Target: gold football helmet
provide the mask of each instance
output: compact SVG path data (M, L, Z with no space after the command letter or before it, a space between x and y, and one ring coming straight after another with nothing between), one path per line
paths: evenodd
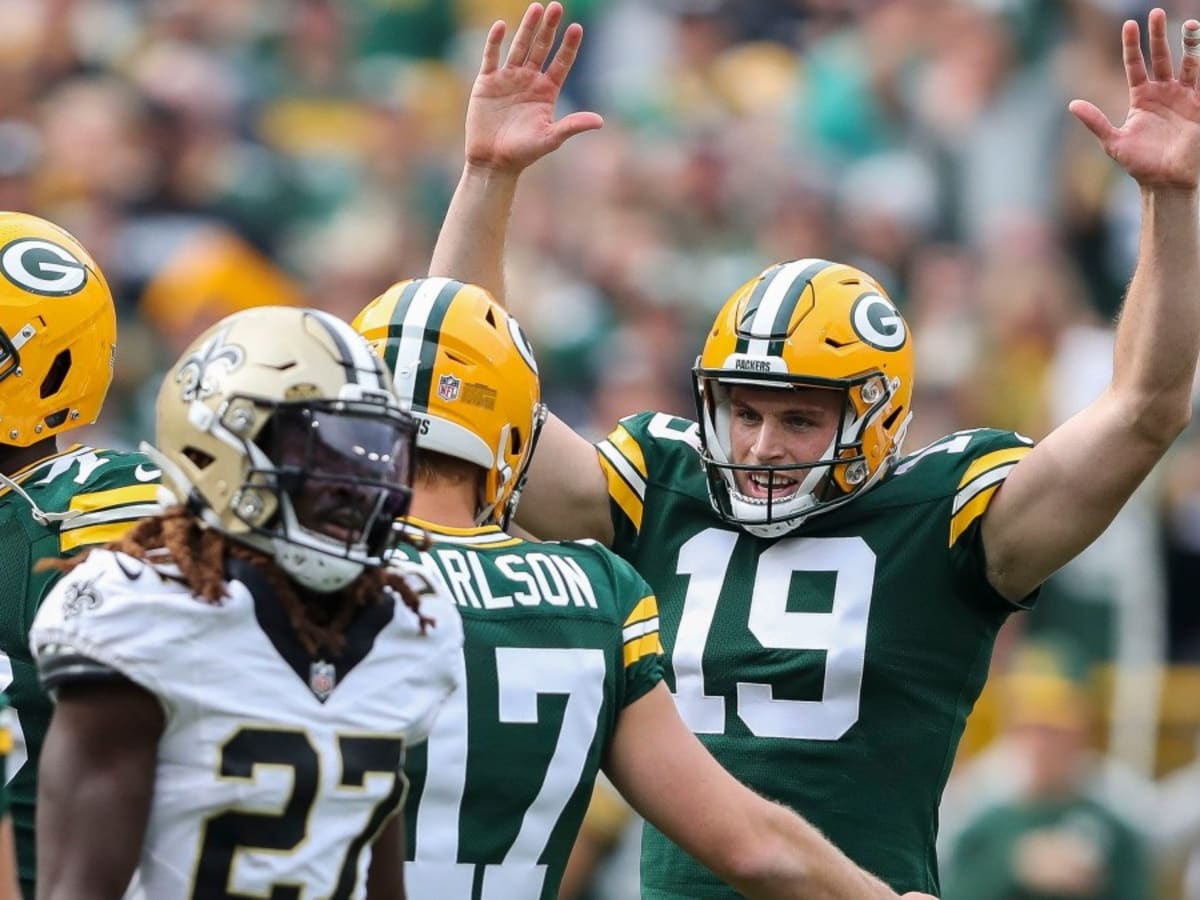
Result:
M109 287L91 256L69 233L46 220L20 212L0 212L0 443L24 447L71 428L95 422L112 379L116 334L116 315Z
M258 307L230 315L204 332L187 349L164 380L157 400L157 448L142 446L161 466L164 485L179 502L189 504L207 525L274 557L282 569L302 586L324 594L344 588L366 568L385 565L396 541L393 522L409 508L416 423L402 408L381 361L350 326L326 312L288 307Z
M516 507L524 476L546 414L533 353L517 322L482 288L445 278L424 278L398 282L369 304L354 320L354 325L384 359L394 376L397 392L420 423L418 447L474 463L487 473L478 524L495 523L506 526Z
M910 420L914 370L912 343L906 323L882 287L866 273L850 266L817 259L802 259L772 266L736 290L720 311L693 371L703 460L712 504L721 517L759 536L776 537L797 528L807 517L841 506L876 483L897 457ZM731 457L730 386L745 385L783 389L802 387L833 389L843 392L841 424L826 452L816 461L779 466L737 465ZM802 478L798 491L782 500L748 497L739 491L733 474L740 469Z

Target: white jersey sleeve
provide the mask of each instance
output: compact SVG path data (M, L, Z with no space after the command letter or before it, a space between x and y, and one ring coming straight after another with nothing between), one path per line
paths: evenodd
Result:
M103 550L93 550L86 561L59 580L39 608L30 632L30 643L44 686L51 690L65 682L124 677L164 700L173 695L167 683L172 673L162 662L168 647L193 638L185 624L202 620L187 616L183 605L202 603L191 595L187 588L156 569L130 557Z

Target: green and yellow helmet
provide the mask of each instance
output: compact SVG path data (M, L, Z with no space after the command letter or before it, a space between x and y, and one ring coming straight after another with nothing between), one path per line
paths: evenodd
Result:
M112 379L116 336L116 314L110 290L96 263L74 237L49 221L21 212L0 212L0 444L24 447L61 432L96 421Z
M392 371L397 392L419 421L418 448L471 462L487 472L478 523L506 525L514 512L525 473L547 412L541 401L537 365L528 342L515 319L500 306L484 288L450 279L429 277L398 282L374 300L354 319L354 327L368 340Z
M820 259L804 259L773 265L737 289L718 314L693 371L703 459L714 509L725 519L763 537L786 534L812 515L840 506L875 483L898 455L910 419L914 369L912 341L904 319L879 283L857 268ZM801 387L837 390L843 394L842 424L820 460L783 466L738 466L731 457L729 388L740 384L784 390ZM739 492L733 475L737 469L774 470L789 477L803 477L800 489L782 501L746 497Z

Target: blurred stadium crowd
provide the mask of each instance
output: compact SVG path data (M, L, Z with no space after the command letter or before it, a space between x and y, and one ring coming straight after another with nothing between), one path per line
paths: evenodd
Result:
M607 125L536 167L526 177L509 248L510 302L538 347L551 407L597 437L621 415L650 408L692 415L688 369L714 311L747 275L774 261L804 256L845 260L880 277L919 334L913 448L952 429L984 424L1039 436L1087 402L1107 380L1113 320L1133 263L1139 211L1137 190L1065 110L1069 98L1087 97L1120 122L1127 94L1114 39L1121 18L1143 18L1150 4L1129 0L568 0L567 17L585 25L585 48L567 89L570 104L604 113ZM308 303L348 317L394 280L423 273L461 163L462 114L485 29L496 17L517 21L525 0L0 0L0 208L34 211L74 231L108 274L122 315L116 383L94 442L127 448L148 435L158 374L204 326L233 310L260 303ZM1200 864L1187 865L1200 843L1200 597L1200 435L1190 433L1104 537L1046 588L1047 600L1001 645L994 666L1013 675L994 680L973 718L943 812L947 898L1007 897L953 876L958 855L974 866L971 838L985 806L1035 781L1039 763L1070 760L1064 782L1098 794L1132 826L1129 853L1154 861L1142 887L1099 888L1086 844L1096 822L1079 820L1010 855L1023 865L1084 873L1020 897L1200 897ZM597 814L596 835L615 836L622 816ZM1164 2L1175 28L1196 0Z

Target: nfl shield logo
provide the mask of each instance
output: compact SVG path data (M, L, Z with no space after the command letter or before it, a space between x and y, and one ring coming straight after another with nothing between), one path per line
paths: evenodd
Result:
M446 374L439 377L438 394L440 398L448 402L454 401L458 398L461 386L461 380L454 375Z
M310 663L310 688L316 697L322 702L326 700L336 686L336 671L334 665L321 660Z

